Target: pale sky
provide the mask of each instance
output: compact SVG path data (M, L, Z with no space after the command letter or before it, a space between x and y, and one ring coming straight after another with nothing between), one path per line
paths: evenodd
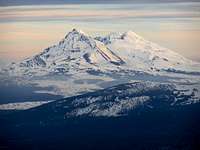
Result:
M193 3L169 3L168 5L160 3L156 4L111 4L107 5L103 4L86 4L88 5L78 4L62 5L18 6L0 7L0 61L1 65L13 61L23 59L39 52L43 49L56 43L61 39L73 28L78 28L93 36L101 35L105 35L111 32L124 32L130 30L134 31L145 38L177 52L188 58L198 61L200 61L200 3Z

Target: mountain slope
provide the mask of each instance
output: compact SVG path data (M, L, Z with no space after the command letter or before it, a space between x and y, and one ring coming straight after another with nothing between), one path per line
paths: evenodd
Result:
M24 60L18 63L14 63L9 67L9 71L17 75L43 75L51 73L65 73L70 72L70 73L93 67L94 68L102 66L106 66L106 64L120 64L123 62L120 57L116 55L107 48L104 44L100 42L95 40L81 31L74 29L66 35L64 39L59 42L58 44L48 48L39 54Z
M118 72L130 70L135 71L141 71L150 73L171 71L172 72L200 72L200 64L187 59L180 55L170 50L161 47L153 43L146 40L139 36L135 33L131 31L121 34L114 33L109 35L105 37L99 37L93 38L81 31L74 29L66 35L64 39L59 42L58 44L53 46L46 49L42 52L32 57L26 59L18 63L13 63L6 68L5 70L11 74L9 75L24 76L37 76L60 73L63 74L72 74L76 72L81 72L89 70L99 70L103 72L117 71Z
M127 149L134 149L138 150L145 149L166 149L187 150L199 148L199 139L200 135L199 128L200 119L199 115L200 111L200 104L180 105L181 101L180 101L175 104L172 103L179 94L177 93L173 93L173 86L153 84L138 83L125 84L113 87L103 90L63 99L53 102L28 110L10 113L0 113L0 129L1 133L0 136L1 146L10 149L29 149L32 147L39 149L85 149L118 149L122 150ZM120 111L113 110L114 114L106 110L117 104L121 101L130 101L134 97L138 97L142 95L150 96L150 99L139 103L135 103L134 107L125 107L129 105L124 105L123 109L115 109ZM88 106L92 105L92 100L97 100L93 102L98 106L89 111L85 111ZM189 97L185 95L179 97L183 99L188 99ZM136 90L135 87L141 87ZM169 101L169 96L171 97L171 101ZM123 99L127 96L127 99Z
M195 72L195 71L199 72L200 70L199 71L200 64L185 58L179 54L175 52L168 49L162 47L156 44L146 40L135 33L131 31L129 31L121 34L113 33L103 38L100 37L96 38L98 40L102 42L111 50L123 59L126 63L128 68L134 68L137 70L147 71L149 70L162 71L166 71L171 69L178 70Z
M39 112L47 115L51 118L56 115L60 115L58 117L65 118L77 116L86 116L109 117L114 117L128 115L129 113L137 108L146 107L146 108L155 109L159 108L168 109L172 107L177 106L185 105L193 99L197 101L192 103L197 103L200 99L195 96L192 92L185 94L183 90L176 89L176 86L169 84L164 84L148 82L136 82L132 83L122 84L101 90L80 95L59 100L28 110L32 112Z

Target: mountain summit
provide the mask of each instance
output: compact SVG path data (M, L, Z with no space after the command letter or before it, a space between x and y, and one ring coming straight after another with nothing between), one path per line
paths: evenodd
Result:
M141 71L150 73L161 72L183 72L181 73L190 72L200 72L200 64L193 62L174 52L168 49L162 47L156 44L146 40L138 35L132 31L130 31L123 33L112 33L107 36L103 37L96 37L94 38L76 29L74 29L66 35L64 39L63 39L57 44L47 48L40 53L34 56L17 63L13 63L6 68L9 73L16 76L21 75L36 76L45 75L53 73L72 74L73 72L86 71L89 69L95 70L99 70L103 72L121 72L129 70L132 71Z

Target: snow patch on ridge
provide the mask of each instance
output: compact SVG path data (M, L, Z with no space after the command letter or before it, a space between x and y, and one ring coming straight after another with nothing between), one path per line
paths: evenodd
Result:
M119 103L114 103L108 102L104 104L105 106L105 108L104 109L100 108L103 107L95 104L92 104L86 107L82 108L80 108L76 109L72 112L65 115L74 116L83 116L81 115L96 116L115 117L124 115L125 113L123 112L127 112L138 106L142 105L145 101L149 100L149 97L147 96L143 96L139 97L136 97L124 100L121 100L117 102Z
M51 102L53 101L37 101L35 102L21 102L15 103L1 104L0 106L0 110L25 110L39 106L47 103Z

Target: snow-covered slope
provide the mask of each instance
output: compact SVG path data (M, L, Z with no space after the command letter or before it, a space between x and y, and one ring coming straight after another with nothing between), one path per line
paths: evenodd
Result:
M172 70L181 71L196 72L200 72L200 64L185 58L179 54L166 48L164 48L156 44L146 40L135 33L131 31L129 31L121 34L117 33L113 33L103 38L99 37L95 38L98 40L102 42L112 51L116 54L121 57L122 60L126 63L125 66L132 69L144 71L168 71Z
M26 110L32 108L37 107L44 104L51 102L52 101L38 101L34 102L24 102L12 103L4 104L0 104L0 110Z
M189 73L193 72L198 73L200 72L200 64L187 59L180 55L170 50L161 47L153 43L146 40L139 36L135 33L131 31L122 34L118 33L113 33L105 37L99 37L93 38L81 31L74 29L66 35L58 44L50 47L46 49L40 53L32 57L26 59L20 62L14 63L10 65L4 70L11 75L18 76L41 76L51 74L73 74L79 72L84 72L90 70L96 70L104 72L108 72L113 71L121 72L129 70L136 71L141 71L150 73L167 72L165 71L174 72Z
M30 109L32 112L37 111L47 111L49 115L61 115L61 118L64 118L78 116L95 116L114 117L126 115L129 115L130 112L138 108L148 108L152 109L159 108L170 108L176 106L181 106L185 104L192 99L197 99L197 103L199 100L199 98L196 98L193 92L186 94L181 90L177 89L176 86L168 84L164 84L148 82L135 82L133 83L123 84L115 86L101 90L84 94L63 99L48 103L38 107Z
M27 75L31 76L38 75L44 75L53 73L72 73L86 69L99 67L103 66L110 66L107 64L121 64L124 62L120 58L107 48L102 42L95 40L81 31L74 29L66 35L64 39L59 42L58 44L53 46L46 49L42 52L32 57L26 59L18 63L13 63L9 66L8 71L13 75Z

